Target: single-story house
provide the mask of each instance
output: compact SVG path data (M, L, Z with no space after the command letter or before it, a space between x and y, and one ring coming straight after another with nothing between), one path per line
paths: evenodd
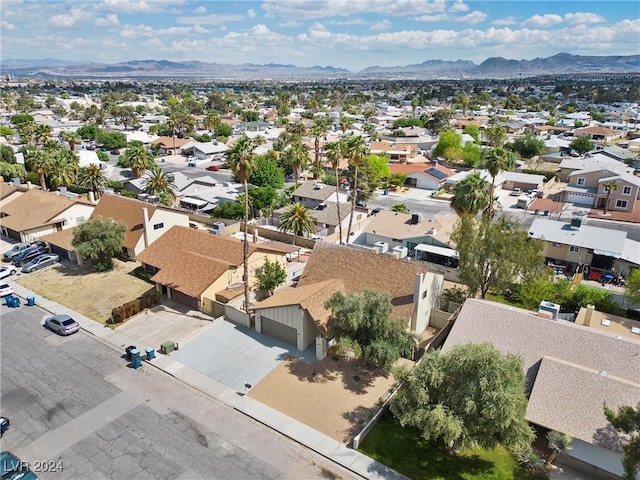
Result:
M230 148L223 143L216 140L209 142L201 142L191 141L181 146L183 153L194 156L197 160L213 160L222 155Z
M438 190L444 186L446 179L454 175L454 171L436 162L432 163L391 163L390 168L391 174L395 174L399 173L407 175L405 185L421 189Z
M7 204L16 199L25 193L29 188L21 185L18 179L15 185L14 183L0 182L0 212L2 207Z
M385 140L377 142L372 142L370 146L370 154L387 154L392 162L407 162L411 159L415 158L417 154L418 146L416 143L406 143L402 144Z
M558 461L569 463L592 475L597 469L622 478L621 445L625 438L615 431L604 416L603 405L616 409L624 405L634 406L638 403L640 362L637 339L631 339L567 321L550 319L546 311L539 314L514 307L479 299L466 299L441 351L446 353L456 346L471 343L490 343L502 353L518 355L522 358L526 381L525 390L529 397L526 418L538 431L557 430L573 437L572 446L559 455Z
M182 153L182 147L186 144L192 142L192 140L188 138L168 137L163 136L156 139L150 142L150 146L157 145L159 149L158 152L161 155L174 155Z
M537 189L540 190L543 188L544 175L540 175L517 172L500 171L495 179L495 192L502 190L511 190L517 187L523 190ZM484 170L471 170L458 172L445 180L445 188L452 191L456 184L464 179L469 175L476 172L480 173L480 177L485 180L487 191L492 183L492 178L489 172Z
M588 126L590 127L578 128L573 130L574 136L580 136L587 135L591 140L599 142L610 142L617 139L622 137L625 132L611 129L599 126Z
M301 204L310 209L314 209L322 204L326 204L330 202L336 203L338 202L343 203L348 201L349 192L342 189L337 192L335 186L328 185L320 181L314 182L309 181L301 184L292 194L293 201Z

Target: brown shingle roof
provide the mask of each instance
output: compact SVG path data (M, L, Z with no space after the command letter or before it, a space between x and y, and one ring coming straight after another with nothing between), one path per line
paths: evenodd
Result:
M174 262L168 263L151 279L154 281L190 296L198 298L208 287L231 267L231 265L221 260L215 259L192 251L180 252L179 262Z
M190 138L176 138L163 136L156 139L151 142L151 144L157 144L162 146L166 148L173 149L174 143L176 148L180 148L184 145L193 140ZM175 144L174 142L175 139Z
M4 182L0 182L0 200L1 200L9 196L15 192L19 190L19 188L9 183Z
M29 190L19 197L11 201L2 207L1 212L6 215L1 219L2 225L11 230L21 232L42 226L49 225L63 212L74 205L75 201L63 196L39 190Z
M127 248L134 248L143 233L143 214L142 209L146 207L150 219L156 209L155 205L119 195L107 194L101 197L91 216L92 219L99 216L105 219L110 218L125 223L127 227L123 246Z
M321 242L317 242L299 281L299 286L304 286L333 279L339 279L343 281L345 294L359 294L366 288L378 291L389 292L394 306L392 317L408 319L412 316L414 308L413 297L415 277L418 272L424 274L428 271L424 266L383 255L379 255L345 246Z
M62 230L40 237L40 239L49 243L49 244L57 246L64 249L68 251L75 251L72 242L75 228L70 228Z

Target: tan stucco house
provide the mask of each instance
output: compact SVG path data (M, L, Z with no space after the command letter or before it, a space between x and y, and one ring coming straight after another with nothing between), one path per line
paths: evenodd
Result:
M608 210L632 212L640 193L640 178L634 175L621 170L604 167L574 171L568 175L568 185L565 191L565 201L571 203L599 208L604 208L608 196ZM617 185L617 189L613 189L608 194L606 186L609 182L613 182Z

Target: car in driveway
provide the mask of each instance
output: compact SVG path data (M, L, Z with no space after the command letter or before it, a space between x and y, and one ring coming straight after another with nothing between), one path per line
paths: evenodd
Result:
M17 267L12 265L10 266L4 266L0 267L0 279L7 277L16 273L18 269L17 268Z
M217 165L207 166L206 169L208 171L219 171L220 169L221 168Z
M26 241L22 243L17 243L9 250L3 253L3 261L9 261L16 256L32 245Z
M522 189L518 187L514 187L509 195L512 196L516 196L516 197L521 195L522 191Z
M39 270L46 267L51 265L59 261L59 256L56 254L42 254L25 264L22 268L22 273L30 273L34 271Z
M0 284L0 297L4 297L13 294L14 291L12 286L7 283L4 283Z
M23 461L7 450L0 453L0 472L2 480L37 480L37 476L30 470L28 462Z
M37 257L48 252L47 247L39 245L25 250L21 253L12 259L13 265L17 266L21 266L27 263Z
M76 332L80 329L80 324L67 314L60 314L49 317L46 317L44 325L51 330L60 335L69 335Z

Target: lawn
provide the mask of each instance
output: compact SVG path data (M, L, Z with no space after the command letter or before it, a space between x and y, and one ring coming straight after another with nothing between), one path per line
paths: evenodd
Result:
M415 429L404 428L387 412L382 416L377 424L368 435L359 450L363 453L414 480L539 480L539 478L522 469L506 449L502 447L489 450L479 448L462 452L457 456L453 456L447 452L441 442L425 441Z

